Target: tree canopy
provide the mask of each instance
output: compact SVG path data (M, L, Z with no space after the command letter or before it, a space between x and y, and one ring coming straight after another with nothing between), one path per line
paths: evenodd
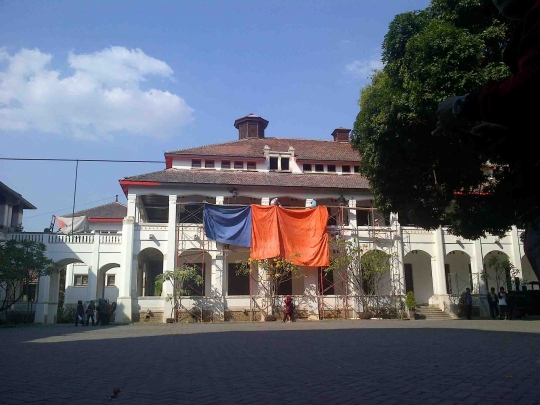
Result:
M451 96L465 94L492 80L502 79L510 74L503 62L503 51L509 35L509 24L500 15L490 0L432 0L427 9L397 15L391 23L382 46L384 67L372 75L371 83L361 90L360 109L352 134L352 142L362 157L360 171L370 182L377 206L386 214L397 211L404 223L433 229L441 225L448 225L451 232L474 240L488 233L502 235L514 224L518 225L521 212L510 190L513 185L504 161L490 153L489 146L480 139L461 132L452 136L434 137L431 133L436 127L438 103ZM492 176L482 170L488 161L500 167Z

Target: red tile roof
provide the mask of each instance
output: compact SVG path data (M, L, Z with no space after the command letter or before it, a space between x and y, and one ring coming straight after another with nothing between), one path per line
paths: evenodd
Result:
M364 177L358 174L339 175L335 174L299 174L276 172L238 171L231 170L181 169L170 168L165 170L136 176L127 177L119 182L143 182L189 184L206 184L275 187L294 187L317 188L346 189L369 189L369 183Z
M89 218L114 219L124 218L127 214L127 206L118 202L113 202L107 204L75 212L73 216L86 216ZM63 215L65 217L72 217L71 211L70 213Z
M321 140L277 138L265 138L261 139L244 139L230 142L183 149L167 152L166 155L190 155L213 156L254 158L264 158L264 148L267 144L272 151L287 152L291 145L295 150L295 154L298 160L315 161L328 161L351 162L357 163L361 161L358 152L353 149L350 143L346 142L325 141Z

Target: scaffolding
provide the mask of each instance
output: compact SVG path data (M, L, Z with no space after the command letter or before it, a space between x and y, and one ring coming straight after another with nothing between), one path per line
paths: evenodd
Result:
M177 232L174 267L177 268L179 259L183 261L182 266L195 268L199 269L202 280L202 284L199 286L188 283L187 288L190 293L188 298L195 303L194 308L185 307L180 300L179 307L175 308L175 321L179 321L189 319L193 319L201 322L205 320L205 292L207 280L206 274L206 256L210 249L210 242L206 237L202 223L204 207L204 203L196 202L186 202L184 203L176 203L179 209L177 215ZM175 293L179 287L177 280L174 287ZM198 297L194 301L192 297Z
M404 291L398 252L397 233L397 221L390 221L389 226L378 226L376 220L376 209L371 207L350 207L346 205L328 206L329 212L329 239L344 241L349 240L368 246L368 250L381 250L388 254L390 262L391 295L385 297L386 305L391 303L399 314L404 310L403 301ZM182 259L182 265L200 269L203 282L200 287L190 286L190 299L193 303L193 307L189 308L181 304L176 310L176 320L185 320L189 317L196 321L214 320L214 316L206 316L214 312L213 304L214 298L205 294L206 284L211 281L206 278L207 254L216 249L211 241L207 239L202 222L205 202L178 202L179 210L177 217L177 250L175 256L175 268L178 267L178 260ZM335 318L348 319L357 318L360 312L367 312L365 306L370 297L363 289L354 284L356 275L348 268L338 269L327 273L325 268L318 268L317 276L316 297L319 319ZM262 316L269 313L271 302L261 294L266 287L258 284L256 292L253 283L257 281L249 277L249 320L255 321L259 312ZM358 227L349 227L349 211L367 211L370 218L367 228L368 240L359 241ZM342 243L331 248L331 255L345 255L346 244ZM218 251L225 257L229 246L224 246ZM289 207L283 208L292 209L309 209L309 207ZM226 204L228 205L245 206L244 204ZM229 270L223 267L224 274ZM303 298L309 299L304 293Z

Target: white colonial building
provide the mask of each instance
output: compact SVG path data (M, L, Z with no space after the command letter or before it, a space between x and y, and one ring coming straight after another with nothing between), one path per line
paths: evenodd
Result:
M225 143L171 151L165 154L166 167L160 171L124 178L120 184L127 198L127 207L117 203L77 213L89 217L91 232L74 235L10 233L8 238L37 240L46 243L48 255L62 267L67 266L65 285L65 304L104 297L117 302L116 322L133 322L151 314L152 318L163 322L171 316L171 303L164 298L173 291L169 283L160 286L156 281L157 275L186 263L198 266L204 279L202 286L192 288L192 292L181 304L187 311L200 312L202 319L227 320L254 319L260 290L254 281L236 273L237 261L249 259L249 249L220 243L207 238L202 222L203 204L268 205L276 197L283 207L310 207L313 200L329 209L328 232L333 236L340 235L346 239L356 238L369 249L381 249L392 256L392 271L384 279L378 292L382 299L390 297L400 300L407 291L414 291L417 302L452 313L456 298L469 286L477 297L475 304L485 314L487 306L481 298L495 282L486 265L492 255L502 255L515 265L523 281L537 280L524 254L519 230L514 228L503 238L489 237L473 241L450 235L444 228L428 231L400 223L397 214L388 219L376 212L367 180L358 173L360 158L349 144L349 129L339 128L332 132L332 139L322 140L275 138L264 136L268 121L252 114L234 121L239 139ZM279 294L294 296L297 307L305 319L319 319L329 316L360 317L367 309L360 306L359 294L345 278L336 274L324 276L320 268L304 268L304 276L281 285ZM60 277L59 273L40 280L35 322L55 323Z

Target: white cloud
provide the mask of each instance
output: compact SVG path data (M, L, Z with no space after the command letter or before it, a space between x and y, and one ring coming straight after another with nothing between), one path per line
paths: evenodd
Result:
M140 84L152 75L172 80L174 72L167 63L147 55L140 49L127 49L123 47L112 47L90 54L69 54L67 63L74 71L72 75L63 75L49 66L53 56L36 50L23 49L12 55L0 47L0 132L20 132L29 130L85 138L96 138L111 137L118 133L126 133L149 136L164 136L174 133L182 125L192 120L193 109L180 97L167 91L152 88L147 90L141 89Z
M380 56L365 60L356 60L350 63L345 66L345 73L350 76L354 78L361 79L368 79L372 75L374 70L379 70L383 68L383 64L381 60Z

